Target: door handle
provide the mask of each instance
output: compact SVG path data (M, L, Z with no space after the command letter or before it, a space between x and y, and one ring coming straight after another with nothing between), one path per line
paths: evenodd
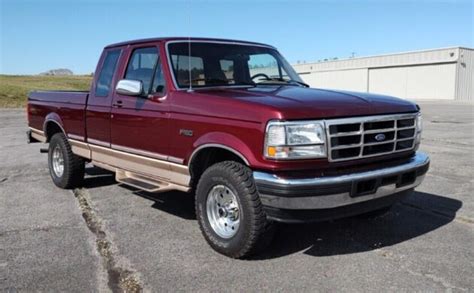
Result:
M113 104L114 108L115 107L121 108L122 107L122 103L124 103L120 100L119 100L114 103Z

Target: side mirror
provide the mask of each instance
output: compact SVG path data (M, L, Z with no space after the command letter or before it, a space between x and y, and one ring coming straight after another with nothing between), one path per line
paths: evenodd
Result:
M134 96L138 96L142 94L143 90L143 85L141 81L136 80L132 80L122 79L117 84L116 88L116 92L123 95Z

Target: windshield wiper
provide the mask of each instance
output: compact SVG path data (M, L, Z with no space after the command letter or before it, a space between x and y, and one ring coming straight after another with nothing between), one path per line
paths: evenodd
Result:
M229 83L229 80L218 79L214 78L197 78L192 80L192 82L196 82L203 81L206 83L205 87L213 87L242 86L246 86L255 87L257 83L251 82L245 82L233 83Z
M206 84L206 86L219 86L217 87L224 86L250 86L255 87L259 85L267 85L272 83L259 82L261 83L249 82L245 82L243 81L236 84L228 84L229 80L225 80L213 78L197 78L192 80L192 82L204 81ZM289 79L277 78L274 77L270 78L262 78L262 80L268 81L272 81L281 82L286 84L290 84L297 85L305 87L311 87L309 85L303 82L295 80Z
M310 85L307 84L303 82L294 80L290 80L288 81L296 83L304 87L310 88Z
M228 80L219 79L215 78L195 78L197 79L192 79L192 82L196 82L203 81L206 83L219 83L225 85L229 84L228 83Z
M277 78L271 77L273 78L264 78L263 80L269 81L273 81L284 82L288 84L296 84L300 85L304 87L310 87L309 85L303 82L295 80L289 79L289 80L281 78ZM262 84L261 82L260 84Z

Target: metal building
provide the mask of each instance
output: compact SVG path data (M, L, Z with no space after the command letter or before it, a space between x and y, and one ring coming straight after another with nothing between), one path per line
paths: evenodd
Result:
M292 65L300 75L302 79L312 87L350 90L385 94L413 100L431 99L474 101L474 49L459 47L446 48L417 51L331 61L298 64Z

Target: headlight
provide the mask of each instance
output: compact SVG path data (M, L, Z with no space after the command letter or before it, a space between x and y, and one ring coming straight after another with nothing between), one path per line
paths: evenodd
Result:
M415 124L416 128L415 145L415 148L418 148L420 143L421 143L422 124L422 117L421 113L417 113L419 114L416 116Z
M326 138L324 124L322 121L318 121L284 122L272 121L268 123L265 140L265 148L264 153L265 157L273 159L296 159L319 158L326 157Z

